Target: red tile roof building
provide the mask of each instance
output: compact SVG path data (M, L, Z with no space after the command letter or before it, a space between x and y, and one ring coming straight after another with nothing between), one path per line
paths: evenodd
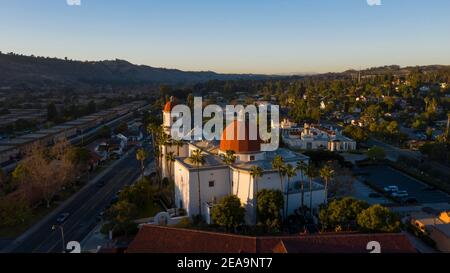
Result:
M367 249L367 244L372 241L376 241L381 243L381 253L416 253L415 249L404 234L337 234L297 236L281 236L253 237L186 229L175 228L151 225L144 225L127 249L126 253L370 253Z

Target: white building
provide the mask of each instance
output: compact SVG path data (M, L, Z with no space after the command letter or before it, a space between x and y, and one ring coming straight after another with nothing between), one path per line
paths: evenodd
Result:
M309 158L301 154L284 149L279 149L274 152L264 152L260 151L261 140L249 140L248 121L246 125L245 140L238 140L238 120L225 129L221 141L200 141L188 143L181 148L182 149L172 166L165 167L166 171L171 168L171 176L175 183L175 203L177 207L185 209L189 217L200 214L208 222L210 218L210 209L223 198L232 194L238 196L246 210L246 215L245 219L248 224L253 224L255 220L256 192L263 189L283 190L286 204L289 195L288 207L288 216L300 207L302 202L300 186L303 180L304 184L303 204L309 207L310 200L309 181L299 170L296 176L290 179L289 186L286 176L281 183L278 172L272 168L272 160L277 155L281 155L286 163L295 167L298 161L302 161L308 164ZM313 181L311 190L312 202L312 207L316 208L325 201L325 190L321 184ZM196 150L201 150L205 157L205 163L199 166L192 163L189 157ZM229 166L224 163L223 156L228 150L235 151L236 162ZM250 176L250 171L253 166L262 167L263 175L255 180ZM172 124L169 113L171 106L166 104L163 123L166 128ZM163 153L168 153L163 150L174 150L178 148L173 147L162 147ZM229 136L234 130L234 137L227 137L227 131Z
M305 150L316 150L320 149L325 150L341 152L356 150L356 141L344 136L336 130L332 130L324 128L310 126L309 124L305 124L303 128L293 128L288 130L284 130L282 136L283 142L291 148Z

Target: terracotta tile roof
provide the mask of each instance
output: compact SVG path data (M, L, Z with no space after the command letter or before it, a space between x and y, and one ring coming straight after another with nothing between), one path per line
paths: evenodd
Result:
M127 253L369 253L366 249L367 244L371 241L378 241L381 245L381 251L384 253L414 253L417 252L404 234L343 234L296 236L249 237L231 234L217 233L195 230L166 227L151 225L144 225L127 249Z
M255 238L242 236L238 236L230 234L216 233L202 231L164 227L152 225L143 225L139 232L126 251L132 253L237 253L241 252L248 253L255 253L256 249L256 242Z

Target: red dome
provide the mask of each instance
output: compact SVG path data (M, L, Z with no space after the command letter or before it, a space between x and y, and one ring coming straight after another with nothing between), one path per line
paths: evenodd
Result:
M260 152L261 146L260 148L261 142L259 135L256 140L250 140L249 129L249 122L253 122L248 120L245 124L245 140L238 140L238 129L240 122L236 120L225 129L221 138L220 146L220 150L224 152L228 150L232 150L236 153L245 153ZM234 126L234 136L227 140L227 133L231 135Z
M171 112L172 108L172 102L169 101L165 104L164 109L163 111L166 112Z

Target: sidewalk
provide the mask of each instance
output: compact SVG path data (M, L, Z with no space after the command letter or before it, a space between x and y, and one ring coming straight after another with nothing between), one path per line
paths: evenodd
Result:
M130 153L134 153L135 149L136 148L132 148L119 159L93 178L76 193L71 196L51 212L14 240L7 246L0 250L0 252L10 252L15 249L17 245L24 241L35 232L51 219L62 212L68 204L74 200L78 196L91 186L96 183L106 175L110 171L127 157Z

